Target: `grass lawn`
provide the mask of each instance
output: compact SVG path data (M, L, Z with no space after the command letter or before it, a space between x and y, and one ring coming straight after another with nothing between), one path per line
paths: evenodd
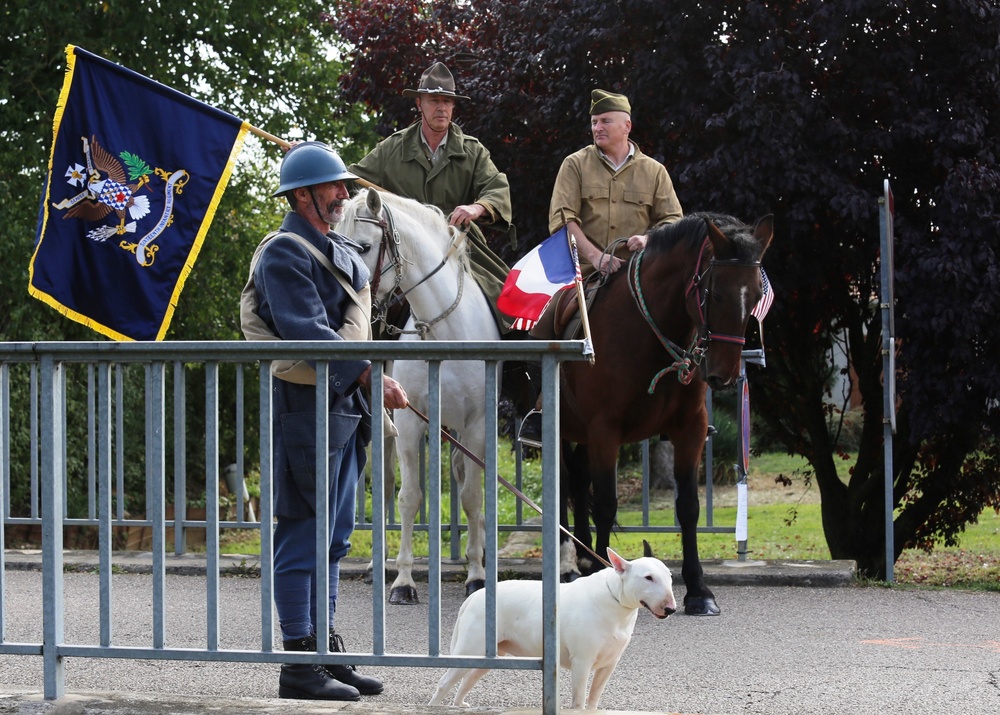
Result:
M764 560L819 560L831 558L822 530L819 491L808 479L808 464L802 458L779 454L765 454L752 458L748 486L748 558ZM948 586L1000 590L1000 515L988 509L977 524L969 525L956 548L939 547L931 554L913 550L905 551L894 567L898 584L944 587ZM641 525L641 476L635 468L622 471L619 477L620 504L618 521L624 525ZM700 553L703 559L735 559L737 555L733 534L699 534ZM715 526L732 526L736 520L736 487L716 486L713 493ZM672 491L655 492L651 499L650 524L673 525ZM657 556L670 560L680 560L680 534L646 534ZM524 484L522 491L538 504L540 500L540 459L526 459L523 464ZM612 547L629 557L641 554L643 534L620 533L612 535ZM514 523L516 499L501 485L498 492L500 524ZM351 557L369 558L371 553L371 531L357 530L352 537ZM255 530L223 546L228 553L248 553L248 549L260 549ZM501 445L499 473L513 483L514 479L513 453ZM418 556L427 554L427 533L415 532L413 549ZM399 544L399 531L387 531L388 552L394 556ZM530 557L540 543L540 534L531 545L530 541L518 554ZM450 494L442 495L443 511L447 519ZM538 515L528 507L523 506L525 521ZM703 497L701 523L707 523ZM502 547L510 532L500 533ZM447 536L442 549L447 556L449 548ZM844 460L844 477L852 462Z

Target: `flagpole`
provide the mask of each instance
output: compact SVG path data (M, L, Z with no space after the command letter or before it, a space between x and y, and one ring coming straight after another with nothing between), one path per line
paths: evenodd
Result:
M248 124L247 127L250 132L262 138L277 144L283 149L286 150L292 146L292 143L257 127Z
M584 353L588 358L591 364L595 364L596 356L594 350L589 321L581 271L580 269L576 239L568 229L567 234L570 244L571 252L576 272L575 281L578 302L578 306L581 316L581 322L583 327L585 340Z
M284 150L290 149L293 145L292 143L255 126L247 124L247 127L250 132L262 138L277 144ZM359 177L355 181L363 187L373 189L385 193L392 193L374 183Z

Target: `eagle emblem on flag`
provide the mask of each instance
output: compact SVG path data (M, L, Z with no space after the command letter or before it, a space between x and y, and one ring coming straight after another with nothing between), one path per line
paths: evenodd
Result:
M54 208L64 210L63 219L79 219L89 223L103 222L113 212L117 218L117 223L99 225L87 231L86 238L98 242L103 242L114 236L137 233L137 222L151 214L150 194L154 192L151 176L160 178L165 182L164 191L165 196L163 217L151 230L135 242L123 240L118 244L120 248L136 255L137 262L144 267L152 266L158 247L152 242L172 223L173 196L181 193L189 177L185 170L169 172L159 168L152 168L136 154L122 150L116 158L94 138L81 137L85 165L75 163L68 167L65 176L69 185L78 189L78 193L53 204Z

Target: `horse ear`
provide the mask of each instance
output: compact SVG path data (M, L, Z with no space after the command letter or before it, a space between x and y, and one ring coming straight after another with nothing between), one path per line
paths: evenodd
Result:
M650 543L645 539L643 539L643 556L646 557L655 558Z
M761 246L761 256L766 251L773 237L773 214L768 214L758 219L754 226L754 238Z
M712 244L716 256L719 256L729 244L729 240L712 221L706 219L705 221L708 233L708 237Z
M380 214L382 209L382 202L380 193L374 189L368 189L366 199L366 205L369 211L376 216Z
M618 574L624 573L629 563L626 561L610 548L607 549L608 558L612 566Z

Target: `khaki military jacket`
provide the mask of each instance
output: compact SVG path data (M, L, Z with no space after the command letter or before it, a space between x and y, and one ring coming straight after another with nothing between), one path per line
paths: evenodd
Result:
M593 244L602 250L617 239L645 233L653 227L683 218L683 212L669 176L664 166L641 152L633 142L634 153L617 172L602 157L596 145L591 145L570 155L563 161L556 179L550 204L549 229L552 234L571 221L575 221ZM618 257L627 257L628 251L623 248Z
M432 165L426 154L426 149L420 138L420 123L417 122L382 141L361 161L349 167L349 171L393 193L436 206L447 214L460 205L479 203L486 207L488 219L484 216L484 223L497 223L499 228L505 229L510 224L512 213L509 184L506 175L498 170L492 161L489 152L476 138L465 135L455 123L451 124L444 154L436 164Z

